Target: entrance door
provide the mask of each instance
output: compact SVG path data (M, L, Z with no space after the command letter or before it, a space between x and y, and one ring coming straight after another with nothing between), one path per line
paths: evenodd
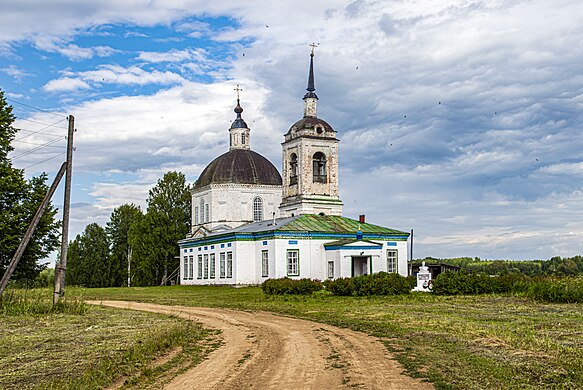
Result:
M358 276L365 275L369 274L369 266L368 268L369 257L367 256L353 256L352 259L352 276Z

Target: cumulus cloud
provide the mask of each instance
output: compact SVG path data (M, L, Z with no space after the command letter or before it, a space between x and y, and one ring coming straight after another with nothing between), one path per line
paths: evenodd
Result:
M200 49L171 50L167 52L140 52L136 60L147 62L154 63L168 62L201 61L206 61L208 60L205 49Z
M58 92L75 90L82 89L87 89L91 87L84 81L76 78L65 77L58 79L49 81L48 83L43 86L43 89L48 92Z
M102 84L109 84L136 85L156 84L167 85L181 83L185 81L181 76L173 72L153 70L148 71L136 66L132 66L127 68L117 65L102 65L96 70L81 72L76 72L66 71L62 73L66 76L61 78L49 81L43 88L47 91L51 92L90 88L89 83L97 85Z
M20 81L24 78L32 75L12 64L5 68L1 68L0 71L14 78L15 80Z

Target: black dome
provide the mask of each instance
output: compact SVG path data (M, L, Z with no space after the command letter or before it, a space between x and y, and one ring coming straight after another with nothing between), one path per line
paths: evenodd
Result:
M282 185L282 180L281 176L273 164L263 156L251 150L233 149L212 161L203 171L195 183L195 188L200 188L210 184L224 184L228 183L245 184L274 185Z

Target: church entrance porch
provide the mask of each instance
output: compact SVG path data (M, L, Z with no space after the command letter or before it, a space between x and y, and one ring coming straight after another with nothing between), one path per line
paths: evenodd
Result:
M352 277L364 275L368 275L370 272L369 263L370 265L370 256L352 256Z

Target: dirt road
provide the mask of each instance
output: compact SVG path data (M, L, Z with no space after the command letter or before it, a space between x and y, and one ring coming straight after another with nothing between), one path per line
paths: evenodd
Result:
M171 389L333 389L348 388L385 389L433 389L432 385L401 374L403 369L390 355L384 346L374 338L361 333L327 325L260 312L247 312L223 309L157 305L153 304L121 301L95 301L90 303L114 307L170 314L201 323L206 327L218 329L222 331L223 345L213 352L208 359L173 380L164 388Z

